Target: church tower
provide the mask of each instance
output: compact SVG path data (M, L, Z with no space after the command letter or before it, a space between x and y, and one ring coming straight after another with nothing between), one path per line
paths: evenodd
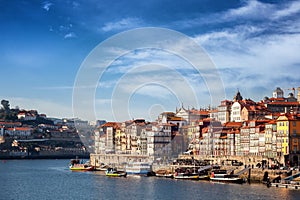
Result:
M240 101L244 99L243 98L240 93L239 90L238 90L236 95L235 95L233 99L236 103L236 101Z
M279 87L277 87L273 92L273 98L283 98L284 96L284 94L283 90Z

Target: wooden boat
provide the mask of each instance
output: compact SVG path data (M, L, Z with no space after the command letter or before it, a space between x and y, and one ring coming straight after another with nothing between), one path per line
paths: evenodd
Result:
M75 171L94 171L95 167L94 169L94 166L91 166L89 162L84 163L78 159L72 159L69 166L70 170Z
M156 177L173 178L173 174L168 170L158 170L155 174Z
M156 177L160 177L169 178L173 178L174 177L173 174L169 173L171 174L156 174Z
M213 171L212 172L210 178L211 181L221 182L230 183L239 183L241 184L245 182L244 180L237 175L232 174L228 174L227 171L228 170L215 170Z
M127 173L123 171L119 171L113 168L108 168L105 173L106 173L106 176L113 177L126 177L127 175Z

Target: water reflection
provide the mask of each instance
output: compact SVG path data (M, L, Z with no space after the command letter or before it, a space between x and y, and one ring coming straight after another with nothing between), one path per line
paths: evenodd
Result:
M283 188L268 187L258 184L245 185L227 184L221 184L202 181L190 181L151 177L128 176L126 179L122 177L118 178L106 177L103 172L71 172L67 167L68 161L64 160L42 160L36 161L25 160L21 161L8 161L5 163L0 163L0 188L1 192L0 199L73 199L168 199L205 199L216 200L220 199L225 200L250 200L254 199L271 200L278 199L282 200L289 199L299 199L300 194L300 190L291 190Z

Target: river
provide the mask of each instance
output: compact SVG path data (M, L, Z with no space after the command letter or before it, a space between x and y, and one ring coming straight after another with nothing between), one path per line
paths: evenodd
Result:
M300 190L291 190L283 188L267 188L266 186L258 184L244 185L211 183L207 181L197 181L177 180L153 177L128 176L127 178L115 178L107 177L97 172L73 172L68 169L68 164L69 160L8 160L6 161L0 160L0 199L7 200L34 199L52 199L57 200L61 199L65 200L72 199L105 199L109 200L118 199L186 199L233 200L252 200L256 199L267 200L272 200L276 199L285 200L299 199L300 194Z

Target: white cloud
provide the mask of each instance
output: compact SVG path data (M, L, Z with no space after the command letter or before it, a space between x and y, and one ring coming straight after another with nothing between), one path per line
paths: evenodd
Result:
M276 19L290 16L300 12L300 2L298 1L294 1L284 8L279 10L275 12L271 15L272 17L272 18Z
M137 94L153 98L166 99L164 100L169 99L172 94L171 93L167 88L161 85L152 84L148 84L141 86L137 91L136 89L135 94Z
M66 39L72 38L76 38L78 36L73 32L69 32L71 33L67 33L64 37Z
M254 0L248 0L250 1L246 1L246 3L244 6L237 8L228 10L228 11L224 13L222 17L226 20L231 19L245 18L249 18L254 19L252 18L257 18L261 19L269 16L270 15L270 11L275 7L270 4L264 3Z
M141 19L135 18L125 18L115 22L111 22L105 23L101 30L105 32L112 31L118 31L128 29L135 28L141 26L142 26L143 23Z
M206 48L214 62L221 71L222 77L226 88L238 88L243 89L249 92L248 97L252 97L258 100L272 93L265 94L267 89L271 91L275 86L279 85L282 87L292 87L295 85L300 85L299 79L300 77L294 72L300 69L299 68L300 59L297 52L300 52L300 34L280 34L280 32L275 34L261 34L265 30L255 27L250 29L244 28L237 27L230 29L229 28L220 32L213 32L209 34L199 35L195 39Z
M51 10L50 9L54 4L48 1L44 1L46 2L43 2L42 8L46 10L47 11Z

